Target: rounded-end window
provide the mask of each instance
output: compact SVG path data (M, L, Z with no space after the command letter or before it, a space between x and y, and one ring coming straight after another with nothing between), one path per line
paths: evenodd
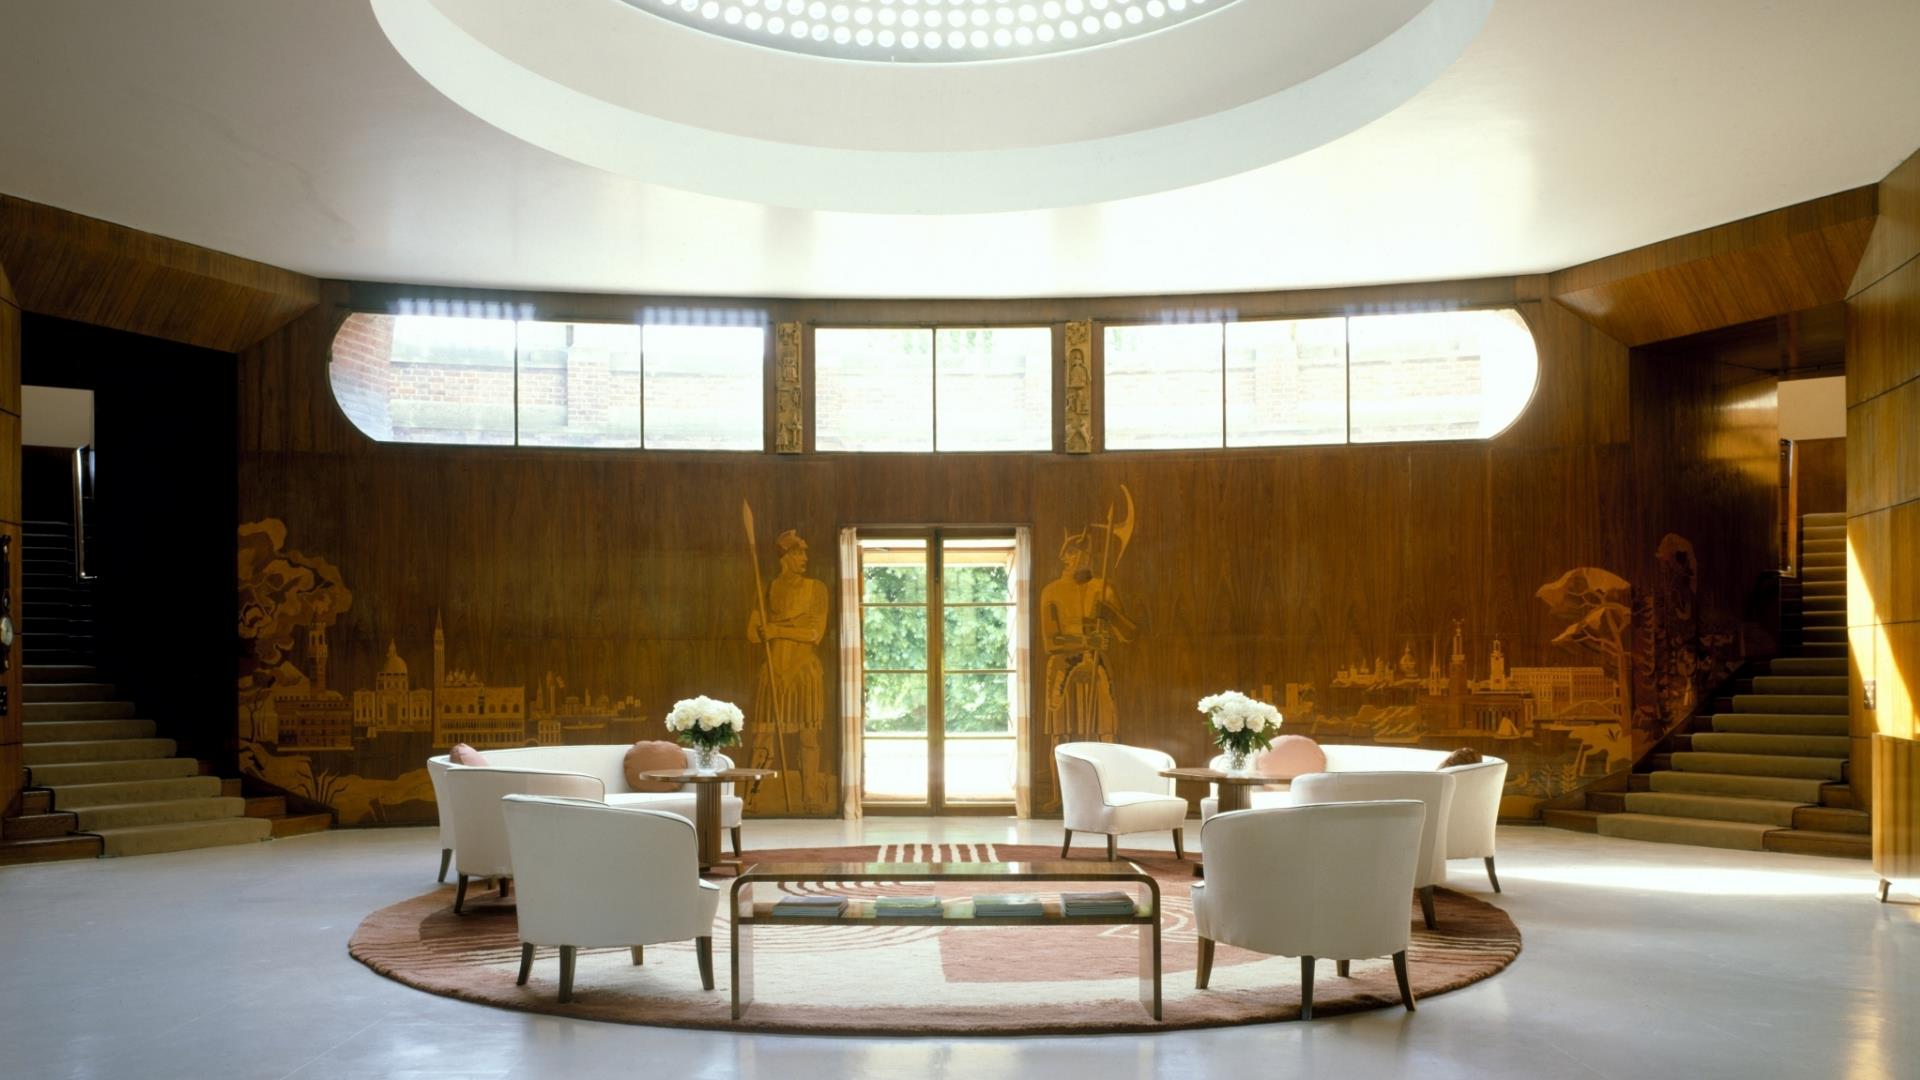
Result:
M1490 439L1509 427L1527 407L1538 381L1538 355L1532 333L1515 309L1357 316L1348 319L1350 443Z

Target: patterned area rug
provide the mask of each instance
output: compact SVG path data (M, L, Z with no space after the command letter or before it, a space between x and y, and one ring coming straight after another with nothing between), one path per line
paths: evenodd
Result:
M716 990L701 990L692 941L647 947L642 967L622 948L580 950L572 1003L557 1004L558 950L541 948L528 986L515 985L520 950L512 900L469 899L467 916L453 916L450 885L371 913L351 938L349 953L381 974L425 991L495 1006L613 1022L726 1030L862 1034L1089 1034L1193 1028L1298 1019L1299 960L1219 947L1209 990L1193 989L1196 943L1190 896L1192 863L1160 852L1120 852L1152 874L1161 886L1164 1021L1153 1022L1138 1000L1135 926L962 927L914 925L758 927L755 938L756 995L745 1020L730 1020L728 930L724 896L714 930ZM1438 930L1426 931L1410 896L1410 973L1416 1001L1487 978L1505 968L1521 952L1521 934L1502 910L1476 899L1442 889L1437 896ZM840 861L1031 861L1057 859L1059 850L1035 846L891 845L749 851L747 862ZM1350 978L1338 978L1332 962L1321 962L1315 985L1316 1016L1400 1006L1391 963L1384 959L1353 962ZM901 884L884 887L853 885L835 891L845 894L935 892L962 896L973 889ZM1013 885L995 884L976 891L1015 891Z

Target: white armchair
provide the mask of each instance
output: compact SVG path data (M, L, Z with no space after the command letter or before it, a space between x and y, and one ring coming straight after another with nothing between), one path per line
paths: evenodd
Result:
M1433 888L1445 881L1450 808L1455 794L1456 778L1446 771L1398 772L1335 772L1310 774L1293 779L1290 793L1295 805L1395 800L1417 800L1425 804L1426 809L1412 887L1418 891L1426 928L1436 927ZM1214 857L1209 850L1208 861L1210 868Z
M1311 1020L1316 958L1335 958L1339 977L1347 977L1351 960L1391 956L1405 1009L1414 1010L1405 954L1411 937L1406 898L1412 887L1426 809L1418 800L1393 800L1245 810L1217 815L1201 825L1201 837L1207 856L1207 881L1193 885L1192 900L1199 938L1195 988L1207 989L1217 942L1274 955L1299 955L1301 962L1301 1019Z
M1485 859L1488 879L1495 893L1500 891L1500 877L1493 872L1493 841L1495 829L1500 823L1500 796L1507 788L1507 763L1496 757L1468 765L1456 765L1443 770L1454 778L1453 805L1447 810L1447 859Z
M522 946L518 985L528 982L537 945L558 946L560 957L559 1003L570 1002L578 948L626 945L636 966L644 961L644 945L693 938L703 989L714 990L711 936L720 893L716 886L699 878L694 826L686 818L666 812L609 806L599 802L512 794L500 800L506 833L516 869L517 917Z
M427 766L435 801L441 850L437 881L445 883L455 845L451 814L447 808L447 803L442 784L443 777L452 767L444 754L428 758Z
M454 914L462 914L470 878L498 879L500 895L504 896L514 871L502 809L502 797L513 794L541 795L601 801L605 791L599 779L576 773L508 769L453 767L440 779L442 820L451 817L457 842L454 848L457 880Z
M1117 837L1125 834L1166 830L1172 831L1176 858L1184 858L1183 828L1188 809L1188 802L1174 794L1174 780L1158 775L1161 770L1174 768L1174 758L1160 751L1102 742L1071 742L1055 747L1055 761L1061 792L1065 831L1061 858L1068 857L1073 832L1080 831L1106 834L1108 860L1117 855Z

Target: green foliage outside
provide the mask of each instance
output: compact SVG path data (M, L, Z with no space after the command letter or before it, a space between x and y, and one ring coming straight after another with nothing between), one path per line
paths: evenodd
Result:
M944 575L943 668L948 672L1008 668L1011 664L1010 607L955 607L967 603L1001 604L1011 601L1009 571L1002 566L949 566ZM910 607L866 608L863 638L866 668L925 672L928 652L925 569L917 566L871 566L864 568L864 596L869 603L903 603ZM1004 674L947 674L944 683L947 734L1005 734L1010 731L1009 676ZM871 733L921 733L927 730L927 698L925 674L867 674L866 679L866 730Z

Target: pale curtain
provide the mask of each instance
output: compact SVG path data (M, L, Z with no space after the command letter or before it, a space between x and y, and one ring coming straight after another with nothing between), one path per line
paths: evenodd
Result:
M856 529L846 527L840 531L840 618L839 651L842 767L841 771L843 818L854 821L863 817L862 797L864 756L862 703L864 694L862 648L861 603L862 590Z
M1032 761L1031 704L1033 681L1031 663L1031 625L1034 609L1029 595L1031 568L1030 528L1020 527L1015 530L1015 549L1010 592L1016 601L1013 635L1013 664L1018 692L1010 695L1016 741L1015 805L1017 818L1031 818Z

